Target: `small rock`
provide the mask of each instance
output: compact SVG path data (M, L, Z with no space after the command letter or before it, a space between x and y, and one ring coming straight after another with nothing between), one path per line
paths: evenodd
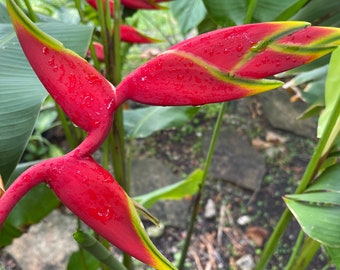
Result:
M255 266L254 260L252 256L248 254L247 254L243 256L236 261L236 265L242 270L252 270L256 267Z
M251 218L249 216L245 215L243 216L242 216L237 219L237 223L241 226L243 226L249 224L251 222Z
M152 158L146 159L136 159L132 161L131 190L131 195L136 196L144 194L177 182L181 180L177 176L173 174L169 168L163 164L160 160ZM180 228L185 228L188 216L185 214L188 210L190 203L188 200L183 199L181 200L160 200L148 210L157 218L166 224Z
M219 135L209 173L211 177L231 182L237 185L254 191L259 189L266 170L264 157L257 151L251 145L248 138L241 135L231 128L227 128L221 131ZM204 154L208 151L211 135L212 134L204 134L202 142L202 147Z
M289 96L285 90L278 90L272 91L258 95L262 105L264 115L268 120L273 127L291 132L297 135L303 136L309 138L315 138L316 132L317 123L314 118L310 118L302 120L297 120L298 116L302 114L306 110L308 106L302 102L298 102L290 103Z
M10 253L21 266L26 270L34 270L39 269L43 270L48 269L61 270L66 269L69 257L72 253L78 249L78 246L72 236L77 226L77 219L72 215L67 215L56 209L39 223L31 226L28 231L20 237L14 240L12 244L4 249L4 251Z
M210 219L216 216L216 206L213 200L212 199L208 199L207 203L205 207L204 216L206 219Z

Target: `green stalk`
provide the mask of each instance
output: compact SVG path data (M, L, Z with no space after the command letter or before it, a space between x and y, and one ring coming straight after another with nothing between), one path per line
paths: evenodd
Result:
M218 137L223 120L223 116L226 109L226 103L222 103L220 106L218 116L214 128L207 155L206 158L204 169L202 177L202 181L195 199L192 212L187 231L187 233L181 253L181 256L178 267L179 270L183 270L184 268L185 260L187 256L188 250L193 232L194 227L198 213L205 186L206 181L209 170L218 138Z
M294 194L299 194L303 192L307 187L317 173L320 166L327 155L329 150L325 152L325 148L332 133L334 127L340 114L340 94L336 102L337 106L335 106L330 116L324 131L315 149L311 159L297 188ZM291 212L286 208L282 215L271 236L266 245L255 269L257 270L264 269L269 261L281 237L292 217Z
M80 18L81 23L84 24L86 23L86 18L82 9L81 6L80 0L75 0L75 5L78 12L78 14Z
M57 103L55 103L55 107L58 115L58 117L61 122L62 127L68 144L71 149L72 149L76 148L77 144L77 142L74 136L72 130L71 132L70 124L67 119L64 112L63 111Z
M126 166L126 161L125 138L123 120L123 108L122 106L115 111L115 116L112 128L112 136L113 134L112 147L113 154L112 158L114 171L116 179L126 192L129 194L130 188L130 184L127 177ZM120 25L122 16L121 11L121 0L114 0L114 16L113 37L112 41L113 47L113 54L111 60L113 57L113 64L109 70L108 68L108 73L111 73L113 77L112 76L111 80L116 87L121 81L122 77L121 46L120 31ZM133 264L131 256L127 253L123 253L123 264L127 269L132 270L133 268Z
M306 270L309 265L312 259L313 259L320 247L320 243L314 240L309 237L306 237L300 253L296 258L292 266L289 270Z
M301 228L297 239L293 249L289 260L285 268L285 270L290 270L293 264L298 253L303 242L304 237L304 233L302 229Z
M106 269L125 270L127 269L116 259L115 258L110 251L103 246L99 241L90 235L80 230L78 230L73 234L74 238L79 244L82 248L86 250L90 253L108 268Z
M37 22L38 20L38 19L31 5L29 0L24 0L24 2L26 6L28 11L28 15L30 19L34 22Z
M244 24L247 24L252 22L252 19L254 12L257 2L257 0L250 0L247 6L248 6L247 12L244 20Z

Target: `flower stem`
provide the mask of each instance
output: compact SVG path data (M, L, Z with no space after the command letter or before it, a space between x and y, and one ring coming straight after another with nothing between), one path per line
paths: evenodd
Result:
M207 155L204 167L201 184L200 184L198 193L195 198L190 220L188 227L187 233L181 253L181 256L178 267L179 270L183 270L189 247L196 219L198 214L199 208L203 194L207 177L210 167L217 141L219 133L223 120L223 116L226 109L226 103L222 103L220 106L218 116L214 128Z

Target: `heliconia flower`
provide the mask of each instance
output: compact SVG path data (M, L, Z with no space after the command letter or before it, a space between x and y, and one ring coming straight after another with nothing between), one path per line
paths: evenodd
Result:
M231 27L210 32L184 41L172 47L167 51L138 68L125 78L117 88L117 92L125 93L128 99L147 104L167 106L174 105L197 105L230 100L252 95L278 87L281 84L277 81L259 80L259 79L279 73L310 62L334 50L340 43L340 29L328 27L314 27L305 22L269 22Z
M43 162L32 167L23 173L9 188L0 199L0 225L4 222L8 214L21 197L30 189L34 186L44 181L56 194L64 205L67 207L81 219L90 227L117 247L143 262L157 269L175 269L167 259L162 256L150 240L141 224L140 220L133 203L129 197L111 175L110 173L103 168L90 157L80 158L76 157L71 153L62 157L54 158Z
M172 1L170 0L122 0L121 3L126 7L133 9L163 9L165 8L157 3ZM85 1L89 4L96 10L98 9L97 2L97 0L87 0ZM110 15L113 17L114 11L114 2L113 0L109 0ZM105 0L102 1L105 8L106 1Z
M104 49L102 44L98 42L94 42L92 43L95 51L96 56L98 60L98 61L103 62L104 60ZM91 53L89 49L88 49L87 53L87 57L90 57L91 55Z
M42 83L50 94L75 124L88 132L88 139L83 142L83 147L79 148L80 154L90 154L98 148L106 137L111 127L113 118L113 112L121 102L116 94L116 90L113 85L106 80L99 72L82 58L69 49L64 48L62 44L48 35L39 30L12 1L8 1L8 10L12 18L14 27L23 50L33 69Z
M163 9L165 8L157 3L163 2L167 2L169 0L157 0L159 1L151 0L122 0L121 3L126 7L133 9Z
M133 27L128 25L121 25L120 28L120 36L122 41L130 43L151 43L160 42L160 40L155 39L143 34Z
M138 31L138 30L131 26L125 25L121 25L120 28L120 37L123 42L133 43L137 44L146 43L144 44L151 43L160 42L160 40L154 39L143 34ZM93 42L93 44L97 59L102 62L104 61L104 48L102 44L97 42ZM87 56L88 56L92 55L88 49Z
M98 10L97 1L98 0L86 0L86 2L90 5L96 10ZM114 11L114 2L113 0L109 0L108 5L109 3L110 12L110 16L113 17ZM104 10L106 5L106 0L102 0L103 4Z

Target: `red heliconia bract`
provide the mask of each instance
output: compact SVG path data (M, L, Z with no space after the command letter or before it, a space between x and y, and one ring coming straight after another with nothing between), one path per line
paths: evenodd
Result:
M165 1L144 0L121 0L122 5L123 5L126 7L133 9L160 9L165 8L156 3L161 2L167 2Z
M138 44L145 43L152 43L159 42L159 40L154 39L145 35L141 33L135 28L131 26L127 25L121 25L120 28L120 36L121 40L125 42Z
M141 222L131 200L121 187L109 173L90 157L79 158L71 153L64 156L47 160L30 168L19 177L15 181L4 194L0 200L1 204L0 215L0 224L2 224L10 211L18 200L32 187L44 181L50 186L65 206L66 206L89 226L117 247L145 263L157 269L175 269L157 250L149 239L146 233L140 223Z
M93 46L96 56L98 60L98 61L103 62L104 60L104 49L102 44L98 42L92 42ZM91 57L91 52L88 48L87 55L87 57Z
M215 102L220 102L244 97L279 87L278 82L259 79L282 72L312 61L334 50L340 43L340 28L314 27L305 22L269 22L232 27L218 30L197 36L179 43L157 57L138 68L125 78L117 88L117 92L126 93L128 99L147 104L167 106L184 105L198 105Z
M98 10L97 0L86 0L86 2L90 5L96 10ZM114 11L114 2L113 0L109 0L108 5L109 3L110 12L110 16L113 17ZM102 0L103 6L105 11L106 4L106 0Z
M12 17L17 17L13 22L18 38L25 54L33 69L42 83L50 94L75 124L88 132L88 139L83 142L83 147L78 149L80 155L92 154L101 144L105 139L111 127L113 118L113 113L124 100L119 100L115 87L109 82L93 67L82 58L73 52L63 47L61 43L32 26L25 16L20 10L14 16L15 10L9 4L8 9Z

